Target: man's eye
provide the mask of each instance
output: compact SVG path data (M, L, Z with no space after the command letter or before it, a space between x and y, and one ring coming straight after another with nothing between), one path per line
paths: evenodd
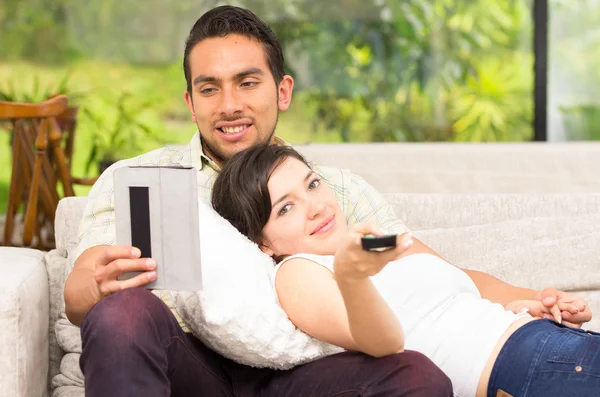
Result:
M278 216L281 216L287 213L291 208L291 204L287 204L281 208L278 212Z
M244 87L250 87L254 86L258 84L258 82L252 81L247 81L240 84Z
M316 188L320 186L320 184L321 180L318 178L310 182L309 187L308 185L309 190L315 189Z
M201 90L200 89L200 93L204 95L213 93L216 90L213 88L206 88Z

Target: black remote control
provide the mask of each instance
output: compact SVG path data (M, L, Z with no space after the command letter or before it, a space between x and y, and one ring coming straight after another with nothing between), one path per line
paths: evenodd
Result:
M396 246L397 235L386 235L382 236L368 235L363 236L361 240L363 249L369 251L384 251L390 249L397 247Z

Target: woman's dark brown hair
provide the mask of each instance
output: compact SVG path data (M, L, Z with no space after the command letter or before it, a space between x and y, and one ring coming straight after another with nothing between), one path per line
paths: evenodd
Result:
M262 241L262 231L270 216L272 205L268 189L268 182L274 170L289 157L299 160L311 168L302 155L290 147L271 144L260 144L238 153L226 162L214 184L212 194L212 206L218 213L252 241L260 245Z

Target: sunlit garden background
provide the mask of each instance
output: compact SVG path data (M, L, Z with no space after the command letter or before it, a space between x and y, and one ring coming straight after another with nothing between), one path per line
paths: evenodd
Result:
M73 173L79 176L98 174L98 162L105 157L124 158L167 144L186 143L195 130L183 101L185 82L181 66L184 40L192 24L206 10L218 4L228 3L249 7L273 27L285 50L288 71L297 81L292 109L280 116L278 134L292 143L320 142L531 141L533 134L533 45L532 0L278 0L223 2L204 0L3 0L0 4L0 98L17 101L39 101L58 93L65 93L79 109ZM550 2L549 140L600 139L600 66L600 0L555 0ZM4 210L10 175L9 134L0 131L0 214ZM596 135L581 135L581 124L597 122Z

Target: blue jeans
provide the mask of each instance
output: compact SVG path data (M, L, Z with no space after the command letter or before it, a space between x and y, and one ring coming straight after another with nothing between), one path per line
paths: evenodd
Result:
M585 397L600 396L600 333L571 328L548 320L536 320L528 323L516 331L507 341L501 350L492 371L488 387L488 396L507 395L497 392L500 390L515 397Z
M357 352L345 352L323 358L285 371L244 366L217 354L192 335L184 332L169 309L158 297L140 287L113 294L98 303L86 314L81 329L83 348L80 364L85 377L85 397L111 397L126 396L163 397L346 397L452 397L452 385L447 376L424 355L409 351L377 359Z

